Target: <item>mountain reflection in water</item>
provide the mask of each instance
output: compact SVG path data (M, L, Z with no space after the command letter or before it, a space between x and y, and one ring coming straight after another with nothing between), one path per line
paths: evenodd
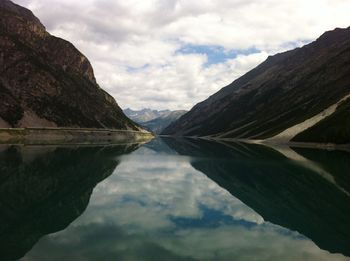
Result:
M119 162L115 157L135 149L136 145L129 146L99 147L81 147L25 146L0 146L0 211L1 215L0 244L1 260L14 260L21 257L44 235L62 230L78 217L87 207L93 188L101 181L112 174Z
M26 158L19 148L11 147L0 153L1 167L1 199L2 223L6 224L1 231L2 253L14 253L19 251L23 254L29 251L22 260L338 260L349 260L350 226L349 168L350 154L346 152L283 148L273 149L258 145L236 144L226 144L197 140L179 140L167 138L154 140L129 154L136 147L114 149L110 148L56 148L46 152L42 147L37 155ZM39 242L29 250L41 236Z
M207 175L211 179L260 214L265 220L292 230L296 230L311 239L321 248L331 252L340 253L350 256L350 196L350 153L342 151L333 151L309 149L293 149L286 147L273 149L260 145L231 143L221 144L208 141L185 140L178 142L167 138L167 143L175 150L182 155L188 155L192 157L191 165L196 169Z

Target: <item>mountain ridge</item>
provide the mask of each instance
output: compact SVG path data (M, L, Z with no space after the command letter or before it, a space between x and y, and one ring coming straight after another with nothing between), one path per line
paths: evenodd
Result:
M152 120L142 123L141 124L145 129L150 131L156 134L159 134L167 127L173 122L180 118L180 117L186 113L188 112L184 110L175 110L177 111L172 111Z
M315 41L302 47L272 56L252 70L208 98L194 106L190 111L168 127L162 134L180 136L210 136L216 138L231 138L262 139L271 138L285 130L314 116L338 102L350 93L350 27L345 29L337 29L324 33ZM326 142L350 142L350 133L340 141L335 141L330 134L327 139L314 139ZM294 137L288 137L291 141Z
M96 82L92 67L88 59L72 44L67 41L51 35L46 31L45 27L31 11L8 0L1 0L0 5L0 68L2 68L0 78L0 97L2 101L0 108L0 127L12 128L17 127L63 127L104 128L141 130L141 128L125 116L113 97L101 88Z
M125 109L123 110L124 114L134 121L138 123L143 123L157 118L167 114L171 112L169 109L162 110L158 110L147 108L146 108L139 110L134 110L130 108Z
M182 110L176 110L172 111L168 109L164 110L154 110L147 108L140 110L133 110L128 108L123 111L130 119L140 124L143 128L156 134L160 134L164 129L183 115L188 111Z

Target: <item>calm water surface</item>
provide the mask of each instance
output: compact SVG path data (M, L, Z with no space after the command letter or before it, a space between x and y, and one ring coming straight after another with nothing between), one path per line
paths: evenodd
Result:
M138 260L344 260L350 260L350 156L349 152L282 148L274 149L256 145L221 143L193 140L156 139L145 145L94 147L26 147L4 146L0 147L1 174L0 179L0 203L1 215L0 246L3 260Z

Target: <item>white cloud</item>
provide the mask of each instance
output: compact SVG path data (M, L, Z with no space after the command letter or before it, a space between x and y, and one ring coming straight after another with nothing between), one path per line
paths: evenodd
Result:
M101 86L111 92L121 106L136 108L150 107L158 109L187 109L212 94L264 60L267 54L271 54L300 45L316 38L325 31L340 27L350 26L350 17L348 13L350 2L346 0L263 0L228 0L218 1L210 0L196 1L174 0L135 0L131 1L93 0L78 1L58 0L47 1L41 0L13 0L32 9L47 27L50 32L72 42L91 60L98 80ZM207 64L208 58L205 54L182 54L176 51L188 44L195 45L219 46L227 50L246 50L254 47L258 54L240 56L233 60L223 60L217 64Z

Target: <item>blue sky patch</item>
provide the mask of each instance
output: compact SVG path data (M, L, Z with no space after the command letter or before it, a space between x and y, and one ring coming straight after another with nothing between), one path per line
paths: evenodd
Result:
M247 55L260 52L259 51L259 50L255 48L250 48L242 50L227 50L224 48L220 46L200 45L186 45L176 51L178 52L176 53L185 54L206 54L208 58L208 62L204 65L207 66L214 64L222 63L230 59L234 59L235 58L239 55Z
M136 73L146 69L150 67L150 64L146 64L140 67L135 67L127 66L127 72L132 73Z

